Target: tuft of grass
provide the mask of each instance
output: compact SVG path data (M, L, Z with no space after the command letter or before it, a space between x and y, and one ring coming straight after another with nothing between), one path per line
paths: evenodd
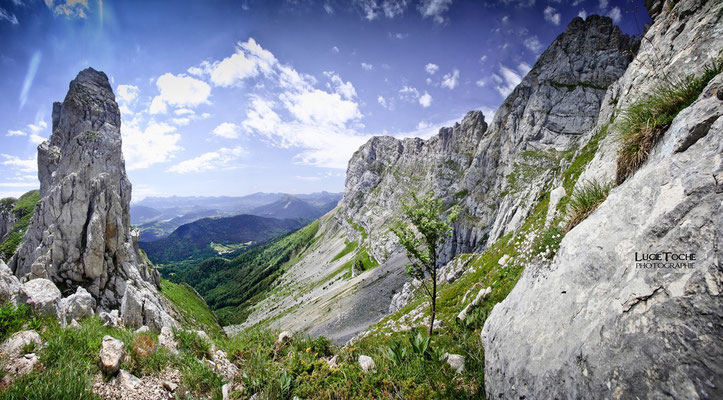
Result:
M607 197L612 187L610 183L605 184L601 183L596 180L582 182L582 186L573 193L567 205L568 211L568 218L566 226L566 231L570 230L590 215Z
M211 347L209 342L201 337L194 331L178 330L174 329L174 336L178 343L180 350L193 354L196 358L202 359L211 355Z
M23 304L16 306L14 306L8 303L0 307L0 342L3 342L6 338L19 331L22 330L30 314L30 310L27 305Z
M616 183L621 184L638 169L647 159L650 152L670 125L678 113L693 103L712 79L723 71L723 57L712 60L712 64L706 66L702 75L698 77L690 75L682 79L669 79L653 90L653 92L636 103L623 110L622 119L619 125L621 143L618 154L616 177Z

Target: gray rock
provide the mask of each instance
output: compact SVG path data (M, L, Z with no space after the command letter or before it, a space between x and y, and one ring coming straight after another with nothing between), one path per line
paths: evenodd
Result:
M137 334L149 332L150 331L149 327L144 325L137 329L136 329L135 333Z
M334 355L334 356L328 359L324 359L324 360L327 364L329 368L333 369L338 368L338 355Z
M95 299L82 287L78 286L76 293L61 300L61 309L64 314L65 318L72 319L81 319L84 317L94 315L95 311L96 303Z
M36 354L30 353L8 360L8 361L4 368L6 374L0 382L3 386L7 387L11 383L17 378L32 372L39 363L39 359Z
M178 387L178 385L171 381L163 381L162 386L168 391L172 393L175 392Z
M129 372L125 370L121 369L119 372L118 377L119 382L122 388L128 391L133 391L141 384L141 380L133 375Z
M168 314L154 290L146 288L139 289L131 285L128 285L121 301L120 312L121 321L126 327L138 328L145 325L152 329L159 330L165 326L175 327L177 324Z
M121 362L125 355L124 345L122 341L116 339L110 336L105 336L102 341L101 348L99 355L102 369L106 374L115 374L120 368Z
M160 333L158 337L158 347L164 347L168 349L173 353L178 353L177 344L174 337L173 331L169 326L165 326L161 328Z
M491 286L480 290L474 299L459 313L457 317L460 321L464 321L470 309L478 305L486 296L492 292Z
M458 374L463 372L465 367L464 358L462 355L446 353L442 356L442 360L446 361L449 366Z
M109 312L105 312L103 311L99 313L99 319L104 325L112 327L118 327L120 323L120 319L118 310L112 310Z
M0 353L3 357L1 358L14 358L23 355L23 351L26 346L34 345L37 350L43 345L40 335L35 330L26 330L17 332L3 342L0 346Z
M421 281L414 279L413 280L405 283L401 290L393 295L391 302L389 306L389 313L393 313L401 309L407 305L411 301L415 294L417 289L422 283Z
M96 301L96 306L102 311L119 308L127 287L134 287L142 292L150 310L140 316L141 324L148 318L157 324L170 318L159 300L149 301L147 297L156 297L161 276L141 255L130 225L129 206L131 195L131 186L125 171L120 132L120 113L107 77L104 73L89 68L80 72L71 84L63 103L54 103L52 113L52 136L38 147L38 170L41 198L32 217L23 242L8 264L15 275L23 279L46 278L53 282L65 293L72 293L82 284ZM136 317L124 316L135 321Z
M557 208L559 201L567 194L563 186L560 186L550 192L550 197L547 214L546 213L545 225L546 227L550 225L554 219L558 216L558 212Z
M485 349L485 388L490 398L665 398L710 399L723 397L723 303L719 300L723 290L720 248L723 195L723 137L723 109L714 91L723 86L723 75L715 78L692 105L680 112L641 168L613 191L594 213L566 235L551 265L528 267L509 296L492 310L481 335ZM723 2L680 0L672 12L661 11L648 31L632 66L609 93L619 95L617 107L626 107L647 94L664 76L699 73L713 55L709 50L723 48L723 31L717 17L723 13ZM664 253L695 254L694 265L671 269L670 263L637 265L636 254ZM612 141L603 143L588 170L614 171L616 146ZM601 111L601 116L613 112L610 107Z
M52 316L56 318L60 316L60 306L61 292L49 279L38 278L29 281L21 285L18 298L20 303L28 304L34 311L43 316Z
M13 305L17 305L17 298L20 287L20 282L13 274L9 267L0 259L0 305L8 302Z
M371 357L364 355L360 355L358 358L358 362L363 372L376 372L376 366L374 361Z
M283 345L292 340L293 340L293 336L291 332L286 331L282 331L279 335L277 341L277 345Z

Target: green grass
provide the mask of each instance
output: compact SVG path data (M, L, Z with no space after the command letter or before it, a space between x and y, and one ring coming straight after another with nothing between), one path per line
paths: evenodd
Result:
M15 214L18 220L11 230L7 235L6 239L0 244L0 258L7 260L11 258L24 238L25 233L28 227L33 214L35 205L40 199L39 191L33 190L21 196L10 212ZM2 199L4 207L8 207L9 204L12 204L11 199Z
M343 249L333 258L332 258L331 262L333 262L341 258L355 250L358 246L358 243L355 241L346 241L344 249Z
M157 343L157 333L153 332L137 334L132 330L106 327L95 317L85 318L80 323L80 327L63 329L55 319L44 319L40 325L27 310L20 310L4 305L0 310L0 326L11 327L8 332L17 330L34 328L40 335L45 345L40 349L35 349L42 365L26 376L18 379L7 388L0 390L0 400L9 399L98 399L91 391L94 377L100 373L98 358L103 336L109 335L123 342L128 356L122 363L121 367L139 377L159 372L167 368L177 369L181 371L181 384L177 392L182 397L184 392L188 391L195 397L207 397L220 398L222 381L208 366L196 358L198 352L205 347L190 336L199 337L194 333L187 333L186 336L179 335L179 354L175 355L165 349L158 349L152 346L152 352L145 355L132 350L134 342L141 336L153 343ZM1 364L6 360L0 360Z
M195 291L192 287L185 283L176 284L165 279L161 281L161 293L174 304L183 317L183 321L180 321L183 325L206 331L213 338L224 337L225 335L216 318L212 311L205 302Z
M621 143L618 154L616 177L616 183L621 184L638 169L647 159L650 152L670 125L678 113L694 102L713 78L723 71L723 58L718 58L713 60L712 64L706 66L702 75L698 77L689 75L682 79L668 79L652 90L650 94L623 110L621 121L619 125Z
M566 229L568 231L585 219L606 199L612 187L612 184L604 184L594 180L582 182L582 186L573 193L567 205L568 209Z

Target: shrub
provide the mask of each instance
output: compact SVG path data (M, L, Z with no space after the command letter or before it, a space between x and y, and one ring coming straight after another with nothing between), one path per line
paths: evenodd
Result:
M607 197L612 187L612 184L602 184L595 180L582 182L582 187L574 191L568 204L568 219L566 229L568 231L581 222L595 210Z
M23 304L17 306L17 307L8 303L0 307L0 342L4 341L9 336L18 331L22 330L26 320L30 314L29 307Z
M619 126L621 134L621 144L618 153L616 184L621 184L638 169L647 160L649 153L680 111L684 109L694 102L706 86L715 76L723 71L723 58L718 58L713 60L712 64L705 67L703 75L698 78L691 74L683 79L668 79L649 94L636 103L629 106L622 114L622 121Z
M141 334L134 339L132 347L132 350L135 355L142 358L147 357L151 354L156 350L156 344L154 340L150 336L145 334Z

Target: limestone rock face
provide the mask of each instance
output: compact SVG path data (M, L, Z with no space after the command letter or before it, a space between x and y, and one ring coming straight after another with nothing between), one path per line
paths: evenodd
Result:
M714 94L723 87L723 75L715 77L693 104L680 112L639 171L615 189L593 214L569 232L550 266L528 267L508 297L494 308L486 322L482 334L485 351L485 385L489 398L667 398L710 399L723 397L723 275L720 245L723 234L723 136L723 102ZM723 3L714 1L681 0L672 7L655 8L656 16L637 55L623 77L610 88L605 98L623 109L651 91L665 76L698 75L723 46L723 27L719 22ZM614 176L616 146L612 139L603 143L582 178L593 177L609 180ZM641 254L661 254L661 265L637 264ZM616 112L613 104L603 106L598 120L606 121ZM686 255L687 260L665 260L665 253ZM609 136L614 138L617 127L613 124ZM692 253L696 260L689 264Z
M156 297L160 278L158 273L141 255L137 246L137 237L130 228L129 204L131 199L131 185L126 174L121 148L120 115L111 87L105 74L89 68L80 72L71 83L65 99L62 103L54 103L52 115L52 136L38 147L38 162L41 199L37 206L23 243L9 264L15 275L22 279L46 278L54 282L64 295L72 295L81 284L93 297L99 309L105 311L119 308L128 287L133 287L151 297ZM168 314L155 301L156 309L151 312L153 318L164 319Z
M28 330L26 331L20 331L15 333L0 346L0 354L2 354L4 358L11 358L23 355L23 349L27 346L32 344L39 348L43 344L40 336L35 330Z

